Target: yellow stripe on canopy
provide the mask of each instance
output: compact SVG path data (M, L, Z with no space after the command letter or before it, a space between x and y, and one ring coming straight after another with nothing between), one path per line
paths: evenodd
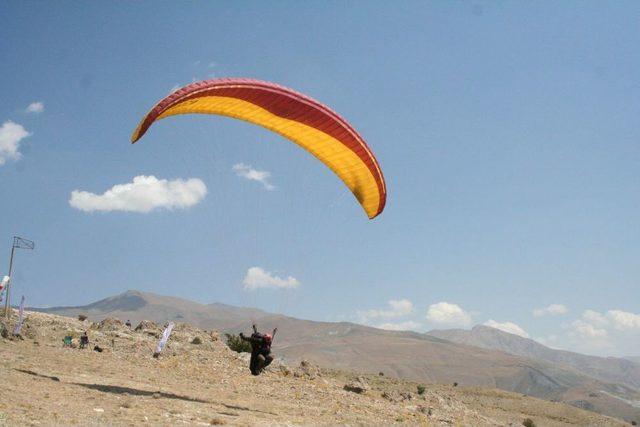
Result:
M203 96L179 103L169 108L159 116L158 120L173 115L197 113L206 114L217 114L239 119L264 127L282 135L313 154L317 158L333 171L349 188L362 206L369 218L375 217L378 211L382 196L379 191L376 181L370 170L357 154L335 138L315 128L294 120L282 118L252 103L236 98L217 96Z

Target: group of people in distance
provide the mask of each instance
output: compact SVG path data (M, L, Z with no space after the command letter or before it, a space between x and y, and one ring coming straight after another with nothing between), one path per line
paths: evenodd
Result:
M79 341L79 348L82 349L86 348L88 346L89 342L87 331L84 331L82 335L80 336ZM73 336L71 335L66 335L63 340L63 347L73 347Z

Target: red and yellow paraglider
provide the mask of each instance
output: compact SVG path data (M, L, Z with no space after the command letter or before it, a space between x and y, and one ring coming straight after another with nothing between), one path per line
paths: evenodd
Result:
M155 121L174 115L195 113L223 115L256 124L280 134L307 150L337 174L355 196L369 217L374 218L383 211L386 200L386 188L384 178L377 160L371 150L359 134L343 119L331 109L309 97L273 83L248 79L215 79L194 83L177 90L156 104L142 120L132 135L132 144L140 139Z

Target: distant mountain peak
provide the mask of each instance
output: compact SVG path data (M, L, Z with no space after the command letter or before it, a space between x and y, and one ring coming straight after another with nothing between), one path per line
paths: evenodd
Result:
M119 295L115 295L118 296L142 296L144 293L138 290L128 290L123 293Z
M490 326L481 324L479 324L474 326L471 330L472 333L490 333L509 339L531 342L534 342L539 345L543 345L529 338L528 338Z
M147 300L141 292L129 290L121 294L110 297L104 299L85 306L88 310L100 310L106 312L119 310L120 311L135 311L147 305Z

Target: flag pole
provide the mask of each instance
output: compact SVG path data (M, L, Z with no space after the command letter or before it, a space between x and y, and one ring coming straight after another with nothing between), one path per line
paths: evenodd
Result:
M10 316L10 290L12 287L12 278L15 249L28 249L33 250L35 246L33 241L16 236L13 236L12 247L9 266L9 283L7 284L5 304L5 317L8 319Z
M9 275L9 281L7 284L5 300L5 316L8 320L9 316L9 311L10 303L9 305L10 297L10 293L11 283L13 264L15 249L15 244L13 244L12 247L10 259L8 277Z

